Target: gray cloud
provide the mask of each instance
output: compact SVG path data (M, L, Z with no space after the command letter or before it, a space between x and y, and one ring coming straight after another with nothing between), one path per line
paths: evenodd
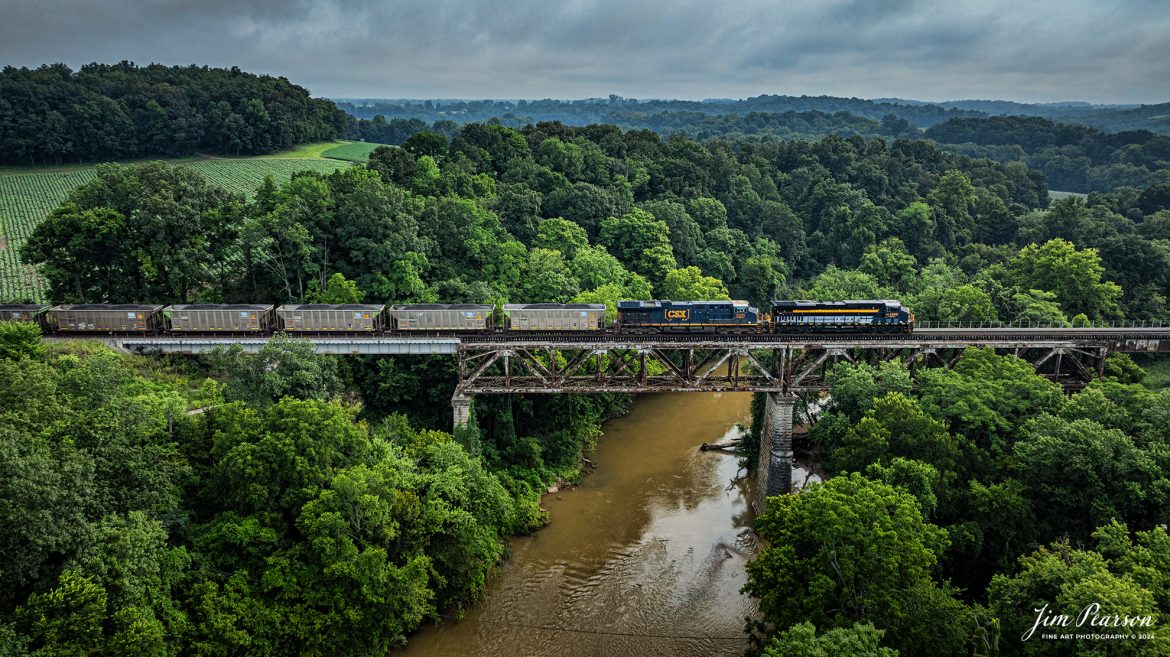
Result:
M93 60L208 64L283 75L323 96L530 98L600 96L613 93L634 97L742 97L764 93L896 96L927 99L996 98L1030 101L1164 102L1170 99L1170 14L1159 0L1106 2L1094 0L989 0L961 3L920 0L680 0L668 3L645 0L482 1L470 0L152 0L131 3L117 0L5 0L0 12L0 64L33 66L58 60L76 66Z

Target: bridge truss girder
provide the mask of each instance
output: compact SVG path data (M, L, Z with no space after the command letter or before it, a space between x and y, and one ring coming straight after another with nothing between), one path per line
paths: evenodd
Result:
M770 392L794 394L826 389L825 374L839 361L874 363L901 359L914 371L929 367L953 367L968 344L945 342L877 345L871 342L812 344L653 341L647 340L636 343L464 343L459 346L459 380L456 394L630 393L647 392ZM1078 389L1102 373L1109 345L1055 342L1040 344L1034 342L975 345L993 347L1000 354L1013 354L1032 363L1039 373L1071 389Z
M774 359L783 356L779 350L764 353L732 345L693 347L623 345L530 346L492 345L462 345L459 352L459 390L464 394L498 394L705 391L782 391L784 383L780 375L784 367Z

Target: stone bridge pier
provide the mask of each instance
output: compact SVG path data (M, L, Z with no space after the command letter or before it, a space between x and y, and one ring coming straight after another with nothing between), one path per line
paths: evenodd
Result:
M759 457L752 506L757 514L763 513L767 497L792 492L792 470L794 455L792 446L793 424L793 414L796 397L780 393L766 393L766 403L763 426L760 432Z
M457 392L451 399L453 414L453 425L454 429L466 427L470 419L470 415L471 397Z

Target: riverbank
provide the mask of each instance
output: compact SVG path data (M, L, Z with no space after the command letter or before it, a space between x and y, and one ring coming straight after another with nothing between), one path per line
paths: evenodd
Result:
M746 577L744 566L757 550L746 484L729 485L737 474L738 458L733 454L699 451L701 442L721 442L734 436L737 424L749 422L750 394L679 393L641 396L627 415L607 422L591 460L598 467L577 486L543 497L551 518L549 525L530 536L511 539L511 557L488 587L487 595L460 620L421 629L401 654L409 656L614 655L740 655L747 644L743 633L744 619L755 612L754 600L738 593Z

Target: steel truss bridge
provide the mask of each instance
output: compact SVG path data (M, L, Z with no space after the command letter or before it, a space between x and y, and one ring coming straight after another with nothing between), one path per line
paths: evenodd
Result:
M469 422L471 396L487 394L625 393L662 392L769 392L753 506L762 511L765 497L791 490L791 431L795 394L825 390L825 373L839 361L875 363L900 360L914 370L926 367L952 367L967 347L986 347L1027 360L1042 375L1074 391L1102 374L1109 353L1170 353L1170 325L1080 328L981 327L918 328L911 334L695 335L618 335L606 333L520 333L431 336L365 336L332 334L292 337L312 343L319 354L388 355L448 354L458 357L458 381L452 402L455 427ZM174 336L117 336L104 338L117 348L140 353L199 354L228 345L239 345L247 352L258 352L268 338L211 334Z

